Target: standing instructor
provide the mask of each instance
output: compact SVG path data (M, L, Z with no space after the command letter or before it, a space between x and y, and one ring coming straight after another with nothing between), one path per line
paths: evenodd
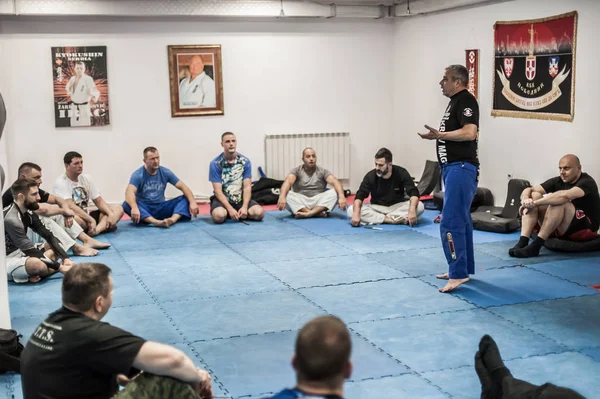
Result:
M441 169L445 188L443 213L440 228L442 244L449 267L449 272L435 277L449 281L439 292L450 292L462 284L469 281L469 275L475 273L472 223L470 208L477 187L479 174L478 145L479 108L476 98L467 90L468 78L468 70L463 65L451 65L446 68L440 84L443 95L450 99L438 130L426 125L427 133L419 134L423 139L436 140L437 156Z

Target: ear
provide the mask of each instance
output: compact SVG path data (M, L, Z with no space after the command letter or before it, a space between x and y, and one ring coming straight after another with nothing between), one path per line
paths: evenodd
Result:
M94 304L94 309L97 313L101 313L103 309L103 305L104 299L102 296L98 296L95 301Z
M291 364L294 370L297 370L296 357L297 356L293 355L291 360Z

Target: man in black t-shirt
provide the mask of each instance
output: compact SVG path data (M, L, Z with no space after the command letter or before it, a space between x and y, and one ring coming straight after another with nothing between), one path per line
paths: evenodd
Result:
M347 213L351 220L351 225L357 227L363 224L408 224L412 227L417 224L418 218L424 211L424 206L419 200L419 193L406 169L392 164L392 153L386 148L382 148L375 154L375 168L366 174L357 192L353 206L348 207ZM363 205L363 201L371 195L370 204ZM406 194L410 198L407 202Z
M522 223L521 236L517 244L508 251L511 256L523 258L537 256L546 239L552 236L574 241L587 241L597 238L600 221L600 197L597 185L593 178L586 173L582 173L582 168L579 158L571 153L562 157L559 162L560 175L550 179L540 185L525 189L521 195L521 202L520 213L522 217ZM539 233L533 242L529 243L531 234L535 229L539 229Z
M118 383L128 386L117 396L121 398L133 397L140 398L183 398L212 397L210 375L204 370L195 367L191 359L174 347L145 340L100 320L106 315L112 304L113 282L108 266L95 263L84 263L73 266L64 276L62 286L62 307L50 315L34 331L21 355L22 386L25 399L75 398L106 399L118 393ZM140 369L144 373L133 378Z
M450 99L438 130L425 125L428 132L420 135L423 139L436 140L437 155L441 170L445 188L444 203L440 228L443 249L449 266L449 272L435 276L440 279L448 279L447 283L439 292L450 292L462 284L469 281L469 275L475 272L472 223L470 207L477 188L479 172L478 148L479 110L477 101L467 89L468 79L468 70L463 65L452 65L447 67L440 83L442 94Z
M295 346L295 353L292 359L292 365L296 373L297 382L295 387L291 389L285 389L268 399L293 399L302 398L325 399L343 399L343 386L346 379L350 378L352 371L352 364L350 360L352 342L349 331L343 322L337 317L330 315L315 318L304 325L298 333Z

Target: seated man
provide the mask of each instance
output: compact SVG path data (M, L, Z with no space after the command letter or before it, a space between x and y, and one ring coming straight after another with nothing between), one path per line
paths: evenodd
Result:
M211 198L211 217L214 223L219 224L224 223L228 217L235 221L247 219L258 221L262 220L264 212L261 206L255 201L251 199L252 189L251 161L236 151L237 143L234 133L226 132L222 134L221 142L224 152L212 160L209 167L209 180L213 185L214 194Z
M159 227L168 228L182 218L187 220L198 215L198 207L193 194L186 184L182 181L169 169L160 165L160 158L158 150L154 147L146 147L143 152L143 159L144 165L138 169L132 174L126 190L126 200L123 204L124 211L130 216L133 222L137 224L141 221ZM180 190L184 194L169 200L165 200L165 192L168 182Z
M6 265L8 280L18 283L30 282L35 283L48 276L58 271L64 273L69 270L73 263L58 240L43 224L34 212L39 206L39 192L37 183L31 179L19 178L11 187L14 201L3 209L5 235ZM28 226L46 240L48 244L33 244L27 237ZM62 263L57 262L58 257L62 259Z
M105 202L90 176L83 173L83 160L81 155L76 152L72 151L65 154L63 159L65 167L65 173L56 179L54 183L53 190L55 195L66 200L70 207L75 213L75 219L88 234L92 236L108 231L115 231L117 228L117 222L121 219L123 212L121 205L109 205Z
M356 227L362 224L408 224L412 227L417 224L418 218L424 211L424 206L419 200L419 193L406 169L392 164L392 153L386 148L382 148L375 154L375 169L366 174L355 197L354 206L348 207L347 213L351 220L351 224ZM371 200L369 204L363 206L363 201L371 194ZM405 192L411 199L406 202Z
M112 305L113 281L110 268L103 264L83 263L74 266L64 277L62 284L62 307L48 316L33 333L21 355L21 370L24 398L109 398L116 394L116 398L177 398L188 399L202 397L212 397L211 376L204 370L196 367L191 359L179 350L171 346L149 341L101 321ZM118 384L128 386L117 395ZM145 372L133 379L140 370Z
M59 240L62 244L68 248L72 247L74 254L80 256L94 256L98 254L97 249L105 249L110 247L110 244L96 240L85 233L81 227L74 219L74 213L71 209L66 201L43 190L39 187L42 183L42 171L40 166L34 163L29 162L25 162L18 168L18 178L26 178L33 179L38 185L40 198L39 205L39 209L35 211L47 229L51 231ZM12 194L10 188L2 195L2 201L4 206L8 206L13 200ZM40 242L36 237L32 237L35 233L29 237L34 242ZM83 245L72 241L78 239L82 241Z
M345 380L351 376L352 370L352 364L350 360L351 348L351 338L348 330L343 322L335 316L328 315L315 318L304 325L298 334L295 347L295 354L292 360L292 365L296 373L297 382L295 388L282 391L269 399L291 399L305 397L336 399L343 399L343 387Z
M481 399L585 399L582 395L570 389L554 385L550 383L546 383L540 386L534 385L528 382L514 378L509 370L505 365L502 359L496 342L488 335L484 335L480 341L479 346L479 350L476 354L475 359L475 368L482 387Z
M278 205L278 209L282 210L286 208L297 218L326 217L328 213L334 208L339 197L339 206L341 210L346 210L346 202L342 186L337 178L327 170L321 167L316 165L317 159L316 152L311 148L304 148L302 155L303 164L291 170L281 187ZM332 185L334 189L326 190L327 184ZM294 191L289 191L291 187Z
M560 238L575 241L586 241L596 238L600 220L600 197L597 185L593 178L586 173L582 173L582 169L578 156L569 154L562 157L559 162L560 175L550 179L540 185L525 189L521 195L521 202L520 213L522 217L522 224L521 237L515 246L509 250L510 256L522 258L538 256L545 240L554 235ZM541 226L537 238L529 244L530 236L537 226Z

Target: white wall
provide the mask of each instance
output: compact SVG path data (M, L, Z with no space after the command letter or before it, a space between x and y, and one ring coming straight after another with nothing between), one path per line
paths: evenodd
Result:
M95 178L106 200L113 202L122 201L130 173L141 164L143 147L154 144L160 150L163 165L169 167L199 195L207 195L212 191L208 182L208 162L221 151L220 134L230 129L238 135L238 149L253 161L255 178L257 166L264 165L263 135L269 133L293 133L347 131L351 133L353 157L351 190L356 190L365 171L372 167L372 157L378 148L391 143L392 77L393 24L385 21L287 20L258 21L209 21L170 19L55 18L31 18L11 19L0 21L1 37L4 43L2 60L10 60L0 72L5 90L11 93L10 110L11 121L7 145L9 172L12 179L20 162L33 161L43 166L44 178L43 188L50 189L54 178L63 172L62 157L69 150L79 151L84 157L84 170ZM50 47L63 45L107 45L111 126L98 128L54 128ZM171 118L169 96L167 44L222 44L225 116Z
M465 49L480 48L479 102L481 115L479 150L481 165L481 186L491 189L497 204L502 206L505 198L508 174L529 180L534 184L558 174L558 159L566 153L576 153L580 158L584 169L600 182L600 136L598 125L600 75L598 71L600 63L598 40L600 36L600 0L575 0L568 2L557 0L519 0L427 16L418 16L396 20L393 49L394 122L393 129L399 163L407 165L412 175L420 175L425 159L435 159L435 143L422 140L415 133L424 131L423 124L438 127L448 99L441 94L439 82L447 65L465 62ZM534 19L574 11L579 12L577 39L575 109L575 117L573 123L496 117L491 117L493 64L493 26L496 21Z

